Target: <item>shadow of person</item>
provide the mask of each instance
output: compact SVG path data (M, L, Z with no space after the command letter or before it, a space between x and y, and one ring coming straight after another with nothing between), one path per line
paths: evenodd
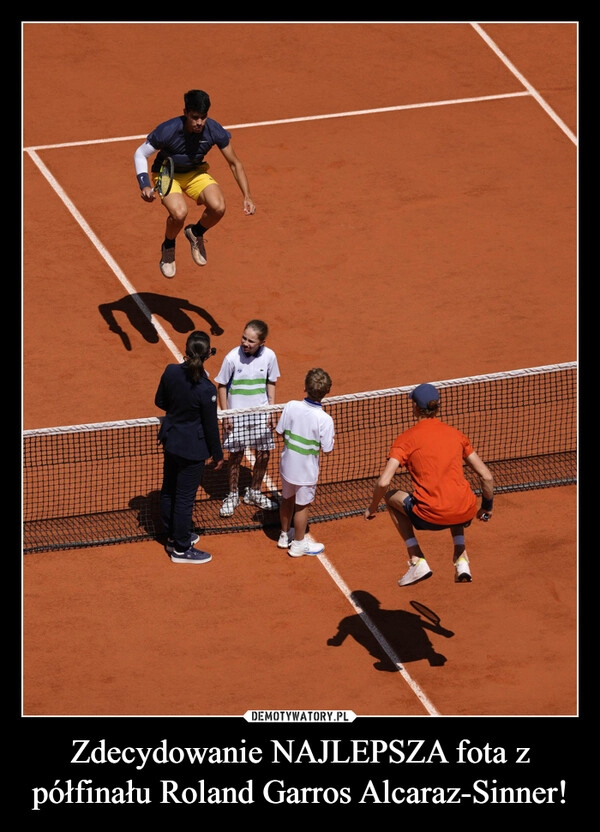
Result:
M202 485L210 500L216 500L221 501L226 497L229 492L228 473L227 461L220 470L215 470L213 465L207 465L204 470ZM252 475L252 469L242 464L239 471L239 482L238 487L241 495L251 485Z
M166 537L160 514L160 493L157 489L144 495L140 494L130 499L128 506L134 512L138 527L144 530L146 536L157 539Z
M351 593L351 600L359 607L360 611L341 620L336 634L326 641L329 646L341 646L347 637L351 636L377 660L373 665L377 670L391 672L398 670L397 664L387 652L384 643L388 644L399 663L427 660L431 666L443 666L447 661L446 657L436 651L426 631L430 631L446 638L452 637L455 633L423 620L419 615L403 610L381 610L379 601L371 594L361 589ZM377 637L377 633L383 637L381 642Z
M221 335L224 331L207 310L183 298L168 297L157 293L146 292L129 294L114 302L99 305L98 310L107 324L110 331L118 334L127 352L132 350L130 337L117 321L116 312L125 315L132 327L137 330L148 343L158 343L159 336L151 317L157 315L169 323L175 331L182 333L192 332L197 328L194 320L189 313L195 313L205 320L212 335Z

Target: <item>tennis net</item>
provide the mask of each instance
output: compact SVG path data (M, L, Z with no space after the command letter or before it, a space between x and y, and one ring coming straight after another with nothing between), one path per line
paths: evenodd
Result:
M163 454L157 439L160 418L143 419L23 431L23 477L22 520L24 553L97 546L164 537L159 508ZM577 364L573 362L432 383L441 390L441 419L465 433L494 474L496 494L574 484L577 480ZM322 457L317 497L311 508L311 523L362 514L371 498L373 488L395 437L414 423L409 396L412 386L327 398L322 406L334 419L336 434L335 451ZM218 512L228 491L226 463L219 472L207 465L195 506L193 521L198 534L213 534L279 526L278 514L240 503L233 516L223 519ZM220 419L228 417L252 430L268 412L280 413L282 405L220 412ZM274 432L275 450L271 453L263 486L265 493L277 496L280 486L278 467L282 438ZM240 469L240 492L250 485L253 459L249 451ZM411 482L406 469L399 469L395 484L408 491ZM478 482L468 467L464 470L477 494Z

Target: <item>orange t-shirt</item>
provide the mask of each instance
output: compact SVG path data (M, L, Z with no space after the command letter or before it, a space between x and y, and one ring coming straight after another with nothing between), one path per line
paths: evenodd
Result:
M388 455L409 470L414 486L413 495L416 502L414 509L416 515L429 522L441 525L453 525L467 522L475 516L477 509L476 497L464 473L463 462L474 450L469 439L458 430L434 418L424 418L396 438Z

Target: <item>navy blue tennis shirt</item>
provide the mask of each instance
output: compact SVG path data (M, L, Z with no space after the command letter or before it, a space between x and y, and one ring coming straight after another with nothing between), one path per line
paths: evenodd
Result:
M218 146L221 150L229 144L231 135L222 125L212 119L208 118L201 133L191 133L184 129L186 119L184 115L160 123L147 137L147 141L159 151L152 165L152 171L157 173L164 158L169 155L173 158L175 172L180 173L190 172L196 169L204 162L204 158L213 146Z

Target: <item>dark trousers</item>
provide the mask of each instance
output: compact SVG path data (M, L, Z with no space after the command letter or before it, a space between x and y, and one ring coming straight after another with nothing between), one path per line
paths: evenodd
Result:
M182 552L186 551L191 545L193 509L197 491L201 483L205 460L190 460L164 451L163 480L160 495L160 507L161 517L169 538L173 540L177 551Z

